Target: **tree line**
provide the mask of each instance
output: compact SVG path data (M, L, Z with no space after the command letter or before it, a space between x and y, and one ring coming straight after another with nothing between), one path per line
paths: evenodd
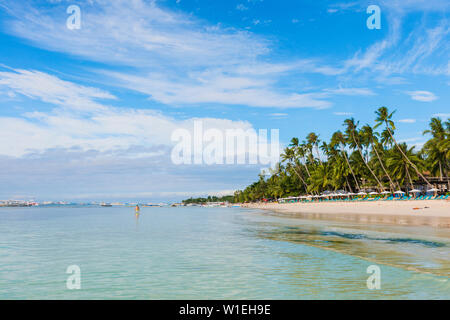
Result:
M322 141L316 133L310 132L302 142L297 138L292 138L289 145L283 151L280 162L267 178L260 173L258 180L247 187L234 193L233 202L242 202L259 200L263 198L276 198L306 194L319 194L327 190L333 191L342 190L355 193L366 190L391 191L402 189L406 191L413 189L415 185L423 185L427 190L438 185L450 189L449 173L450 163L450 121L434 117L429 121L429 128L422 133L429 138L420 150L416 151L414 146L410 147L404 142L400 143L395 138L396 127L392 118L395 111L391 112L385 107L381 107L375 111L376 117L374 126L368 124L361 126L354 118L344 119L343 128L333 133L330 141Z

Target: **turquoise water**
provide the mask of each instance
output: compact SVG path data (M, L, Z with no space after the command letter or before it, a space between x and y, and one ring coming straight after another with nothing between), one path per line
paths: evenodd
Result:
M193 207L171 208L143 208L137 220L131 207L98 208L90 207L36 207L32 208L0 208L0 299L263 299L450 299L450 235L447 229L383 226L376 226L286 218L238 208L203 208ZM81 290L66 289L66 268L71 265L78 265L81 270ZM374 264L381 268L381 290L369 290L365 282L369 276L366 272L367 267Z

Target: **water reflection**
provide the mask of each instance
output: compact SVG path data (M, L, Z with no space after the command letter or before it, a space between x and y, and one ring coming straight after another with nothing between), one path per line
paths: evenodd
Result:
M432 229L408 229L395 227L391 228L383 226L372 226L365 228L358 224L355 228L352 224L336 223L317 223L303 220L287 219L283 221L276 219L276 223L267 221L259 221L259 228L253 230L257 237L278 241L283 241L317 247L343 253L374 262L424 273L428 273L443 276L450 277L450 240L446 237L436 237Z

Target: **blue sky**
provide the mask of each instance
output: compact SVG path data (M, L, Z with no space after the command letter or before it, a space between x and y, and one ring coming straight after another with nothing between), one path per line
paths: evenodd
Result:
M204 165L176 166L170 162L171 133L178 128L191 128L195 119L202 119L207 127L224 130L230 128L279 129L281 143L287 143L293 135L302 139L312 130L325 139L340 128L345 117L355 117L362 124L373 124L375 109L383 105L396 110L397 138L419 148L426 138L421 135L431 116L449 117L450 74L449 51L449 2L444 0L362 1L306 1L245 0L241 1L173 0L158 1L130 0L42 1L0 1L0 166L0 198L34 198L40 200L176 200L191 194L226 193L245 186L255 180L261 168L255 165ZM71 30L66 27L67 7L74 4L81 8L81 29ZM368 29L366 8L373 3L381 8L381 29Z

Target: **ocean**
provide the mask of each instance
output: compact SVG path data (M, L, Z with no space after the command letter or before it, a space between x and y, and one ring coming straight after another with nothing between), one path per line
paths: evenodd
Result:
M286 218L260 211L240 208L162 207L144 207L137 218L132 207L60 207L0 208L0 299L450 299L450 230L427 227L386 226ZM79 271L80 289L69 289L67 283L73 276L73 265ZM376 275L380 286L368 285L368 278Z

